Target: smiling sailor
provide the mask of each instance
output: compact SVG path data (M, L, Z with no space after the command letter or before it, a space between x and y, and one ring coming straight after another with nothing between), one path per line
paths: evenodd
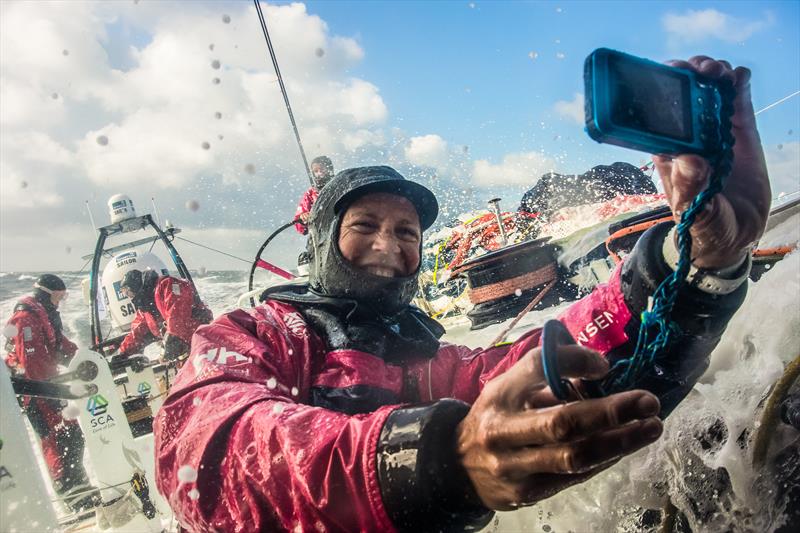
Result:
M540 330L533 329L511 344L475 349L441 342L443 327L410 304L417 289L422 233L433 224L439 207L432 192L385 166L345 169L323 188L309 218L310 277L308 283L273 287L264 293L259 307L227 313L195 332L191 344L192 364L183 366L155 422L157 483L183 526L191 531L433 531L481 528L496 511L531 505L592 476L623 457L657 440L663 430L661 420L683 399L706 368L709 355L746 294L749 247L763 232L769 206L769 182L749 96L749 70L698 56L685 65L709 77L731 79L737 90L733 131L736 139L734 166L727 185L693 226L695 265L708 284L682 290L673 314L682 332L663 354L666 366L634 383L633 390L561 404L547 388L540 360ZM667 258L676 254L668 223L651 228L608 282L569 308L560 319L574 337L594 324L583 345L560 346L557 353L562 376L598 380L610 370L608 360L632 355L641 314L659 283L673 271ZM655 158L673 213L678 216L706 184L710 168L700 156L680 155L673 159ZM191 483L182 482L180 471L188 467L198 474Z

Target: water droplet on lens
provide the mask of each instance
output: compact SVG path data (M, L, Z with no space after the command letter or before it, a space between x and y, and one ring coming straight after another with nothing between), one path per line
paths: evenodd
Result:
M212 42L210 45L209 43L209 50L212 51L213 51L215 46Z
M61 412L62 417L66 420L74 420L78 418L80 414L80 408L71 401Z
M198 477L198 473L194 468L189 465L182 465L178 470L177 474L178 480L182 483L192 483L196 481Z
M104 146L108 145L109 140L107 136L103 135L99 135L96 139L97 144Z
M255 173L255 166L252 164L246 164L245 167L245 172L246 172L251 175L254 175Z
M192 500L198 500L200 495L199 491L195 488L187 492L187 496Z
M200 206L198 201L193 199L186 202L186 208L191 211L194 212L198 211L198 210Z
M320 58L324 56L325 52L326 51L322 48L318 47L317 49L316 47L315 53L316 57Z
M215 69L220 69L221 65L220 61L218 60L213 60L211 64L212 68Z
M222 117L222 116L221 112L216 112L215 111L214 116L217 119L221 119Z
M205 150L209 150L210 148L210 143L208 142L203 142L201 145L201 147Z
M229 15L225 14L222 17L222 19L223 23L227 24L231 22L231 18Z
M215 78L212 79L212 83L215 84L220 84L221 81L220 78L215 77Z
M51 98L55 100L58 99L59 96L58 93L54 92L53 94L52 92Z
M67 49L63 49L65 50L62 50L62 54L63 56L67 56L69 55L69 51Z

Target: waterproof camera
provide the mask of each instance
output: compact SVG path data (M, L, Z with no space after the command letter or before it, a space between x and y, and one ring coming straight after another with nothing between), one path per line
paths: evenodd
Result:
M721 149L721 125L722 94L729 94L716 82L687 69L672 67L605 48L594 50L587 58L584 65L585 97L585 118L588 135L597 141L655 154L693 153L711 157Z

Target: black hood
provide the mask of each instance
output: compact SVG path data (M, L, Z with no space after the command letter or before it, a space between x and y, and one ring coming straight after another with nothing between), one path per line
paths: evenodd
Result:
M420 267L410 276L390 278L371 274L356 268L342 256L338 246L338 237L343 214L354 201L367 194L381 192L395 194L407 198L417 210L423 230L429 228L435 220L438 213L438 204L433 193L421 185L406 179L393 168L386 166L375 166L348 169L337 174L322 190L313 208L308 222L309 238L308 242L309 264L309 286L318 294L330 297L351 299L370 307L377 313L385 316L395 314L408 306L418 290L417 279Z

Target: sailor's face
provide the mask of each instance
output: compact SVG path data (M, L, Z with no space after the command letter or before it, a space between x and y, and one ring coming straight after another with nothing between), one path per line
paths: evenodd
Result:
M311 167L312 175L316 178L323 178L327 176L327 171L324 166L318 163L313 163Z
M65 299L67 295L67 291L66 290L62 291L52 291L50 294L50 300L54 307L58 307L61 301Z
M409 200L403 197L386 193L375 193L366 195L355 202L345 212L340 228L338 244L343 257L356 267L372 274L387 277L402 277L410 275L417 270L420 260L419 250L422 231L417 212Z

